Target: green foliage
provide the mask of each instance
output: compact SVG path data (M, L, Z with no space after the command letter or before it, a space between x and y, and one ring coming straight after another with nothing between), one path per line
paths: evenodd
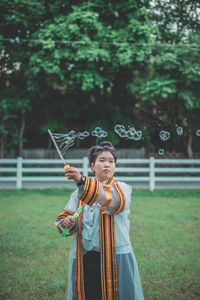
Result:
M5 49L4 64L10 75L5 71L2 75L10 78L17 70L26 86L26 91L31 104L33 114L38 112L39 105L42 122L38 122L38 128L42 133L51 124L59 124L56 128L89 127L96 121L102 121L107 124L107 129L113 141L119 142L118 138L111 133L110 127L115 121L112 111L120 110L121 102L126 102L119 114L121 115L120 120L129 119L130 124L133 114L126 91L127 82L133 80L129 75L132 69L145 68L146 58L150 52L150 48L146 46L142 48L131 43L148 43L151 39L151 28L145 7L148 6L148 1L141 3L137 1L129 1L125 4L114 1L108 2L98 0L91 2L83 1L70 3L62 0L51 2L26 1L26 3L15 0L1 2L1 27L4 39L2 43ZM124 79L121 83L121 72L122 68L126 70ZM16 85L13 79L11 86ZM82 119L86 114L88 119ZM14 67L17 62L18 70Z
M6 149L10 150L17 146L21 140L21 137L19 136L20 126L20 120L19 120L22 115L24 115L27 110L30 110L30 103L29 99L23 98L17 98L21 95L10 95L10 98L5 96L0 102L0 117L1 121L0 126L0 132L1 144L6 145Z
M135 112L138 119L149 128L149 135L154 127L154 134L157 138L148 140L146 146L150 148L150 144L154 140L155 149L161 145L158 139L158 131L162 129L175 130L175 126L182 126L184 129L184 135L182 139L182 147L189 156L189 147L198 148L198 144L195 138L195 131L199 124L200 112L200 92L198 86L198 82L200 82L200 62L199 31L196 25L199 24L198 13L198 4L195 0L192 6L190 1L181 2L177 1L171 2L157 1L153 1L152 8L148 13L153 23L157 25L157 31L155 31L155 40L152 47L148 72L145 74L141 71L134 74L133 82L128 85L127 87L133 97L137 95L137 105ZM180 140L174 138L173 150L180 146ZM189 140L192 141L192 146L189 146Z
M65 130L67 129L62 127L62 126L59 122L55 120L56 121L51 121L42 126L41 127L40 129L42 133L46 133L48 130L49 128L52 131L57 131L61 130L62 131L64 128Z
M158 100L160 101L160 99L167 99L174 95L176 91L176 89L175 84L176 84L175 80L171 79L170 80L168 75L165 76L161 77L151 80L148 81L143 84L141 88L141 96L143 101L151 99Z
M145 126L146 142L145 147L152 149L152 126L156 129L159 123L166 128L171 128L176 123L186 127L186 131L195 130L200 116L200 98L198 85L200 80L199 26L198 9L198 1L174 1L174 3L162 1L143 1L129 0L125 2L96 0L91 2L85 1L67 1L61 0L40 2L36 1L3 0L0 4L0 45L1 77L0 90L1 124L0 122L2 140L7 140L6 135L10 132L19 132L21 125L15 121L19 118L19 113L24 115L27 121L25 134L30 144L30 137L35 136L28 132L27 127L33 128L35 135L40 135L42 141L46 128L69 129L91 128L94 124L103 124L104 129L108 131L108 136L116 145L123 146L123 142L112 132L113 124L120 123L129 126L133 125L139 128ZM136 112L140 110L145 111L145 117ZM8 106L4 111L3 106L6 100ZM8 109L15 103L15 109ZM5 149L8 143L4 142ZM31 107L32 113L28 114ZM8 126L12 123L12 129ZM19 139L13 143L19 143Z

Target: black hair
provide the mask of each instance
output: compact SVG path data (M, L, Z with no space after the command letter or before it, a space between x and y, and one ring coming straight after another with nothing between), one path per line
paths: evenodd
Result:
M96 160L99 154L105 151L109 151L113 156L116 164L117 158L116 151L114 147L111 142L105 141L103 141L98 144L99 145L92 146L89 150L89 161L91 166L91 163L95 163Z

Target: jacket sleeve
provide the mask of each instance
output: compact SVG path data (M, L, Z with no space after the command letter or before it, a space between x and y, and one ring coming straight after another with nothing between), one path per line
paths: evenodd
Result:
M95 202L103 212L103 213L112 214L118 214L124 209L126 200L125 197L124 193L122 189L119 184L115 181L110 180L105 183L101 183L97 181L98 180L92 178L86 177L86 179L85 184L79 187L79 196L82 201L86 204L90 206L92 206Z
M78 190L74 191L71 196L69 201L65 207L60 213L57 217L55 223L56 226L60 234L62 234L62 233L66 227L63 224L63 219L68 216L73 216L77 208L78 198ZM76 219L75 225L71 228L66 236L67 237L72 235L77 232L78 228L78 223Z

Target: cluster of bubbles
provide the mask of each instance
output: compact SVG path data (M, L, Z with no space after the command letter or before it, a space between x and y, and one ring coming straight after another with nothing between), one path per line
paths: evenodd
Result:
M85 131L76 133L76 130L72 130L65 134L53 133L53 136L61 151L64 154L67 149L72 146L73 146L76 138L83 140L89 136L90 136L90 132L89 131ZM122 138L126 138L132 140L139 141L142 137L142 131L140 130L137 131L134 127L130 127L126 130L124 125L120 125L118 124L114 126L114 131ZM100 127L96 127L91 133L92 136L95 136L99 138L103 138L107 137L107 132L105 131ZM159 132L159 136L161 140L162 141L166 141L170 139L171 135L169 131L163 130ZM180 136L184 135L183 134L183 128L180 126L176 125L176 133ZM165 151L164 149L159 149L158 152L159 155L164 155ZM200 137L200 129L196 129L196 136Z
M170 132L163 130L164 131L160 131L159 135L161 140L163 141L167 141L171 136ZM180 126L176 125L176 131L179 136L182 136L184 131L183 132L183 128ZM164 149L159 149L158 152L159 155L164 155L165 152ZM196 136L199 136L200 138L200 129L197 129L196 132Z
M120 125L118 124L116 125L115 125L114 129L117 134L122 138L126 138L134 140L140 140L142 137L142 131L136 131L134 127L131 127L127 130L126 130L124 125Z
M75 130L71 130L70 132L65 134L53 133L52 134L62 154L64 154L67 149L72 146L73 146L76 138L83 140L91 134L87 131L79 132L77 134ZM96 136L99 138L103 138L107 136L107 132L100 128L101 127L97 127L91 132L92 136Z
M163 130L159 132L159 136L162 141L168 141L166 140L170 139L171 135L169 131ZM177 125L176 131L179 136L183 135L183 128ZM158 150L158 154L160 155L164 155L165 154L165 150L161 148L161 149Z
M170 132L163 130L164 131L160 131L159 135L161 140L164 141L168 140L169 139L171 135Z
M183 135L183 128L179 126L180 127L177 127L176 131L179 136Z
M170 132L163 130L164 131L160 131L159 135L161 140L164 141L168 140L169 139L171 135ZM177 128L176 129L177 134L180 136L182 136L184 131L183 132L183 128L180 126L176 125ZM196 132L196 136L200 136L200 129L197 129Z
M97 136L95 137L102 138L107 137L107 132L100 128L101 127L96 127L92 132L92 136Z
M91 134L87 131L82 131L84 132L78 132L76 135L76 137L80 139L81 140L82 140L89 136Z

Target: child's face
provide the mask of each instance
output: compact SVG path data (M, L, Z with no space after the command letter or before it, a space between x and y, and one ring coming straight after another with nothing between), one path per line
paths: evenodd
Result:
M95 162L96 163L91 163L91 167L92 169L95 173L96 179L101 182L108 179L113 177L116 165L115 164L115 160L111 152L107 151L102 151L98 156Z

